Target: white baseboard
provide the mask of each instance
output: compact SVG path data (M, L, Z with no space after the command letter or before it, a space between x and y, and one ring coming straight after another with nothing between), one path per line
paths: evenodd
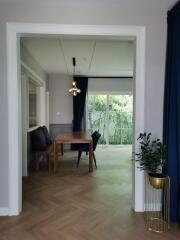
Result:
M7 207L0 207L0 216L9 216L9 208Z

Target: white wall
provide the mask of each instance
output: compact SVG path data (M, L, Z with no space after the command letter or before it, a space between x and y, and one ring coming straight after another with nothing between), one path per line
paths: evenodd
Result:
M73 119L73 98L69 93L68 91L71 86L73 80L71 76L65 75L49 75L48 79L49 81L49 101L50 99L49 108L49 118L50 124L71 124Z
M4 215L7 210L8 204L8 150L8 118L7 97L7 82L6 61L6 36L5 25L0 24L0 33L1 31L0 38L0 212L4 213Z
M59 0L53 3L51 1L40 4L34 1L25 2L21 1L18 3L14 1L4 1L4 4L0 3L0 69L3 71L0 71L0 123L0 133L2 137L0 139L0 150L1 154L0 159L0 207L8 207L8 151L9 153L7 135L8 129L7 106L8 102L7 87L7 80L6 71L7 67L6 62L6 37L5 24L12 21L21 22L57 23L86 24L128 25L132 26L137 25L146 27L146 63L145 86L145 129L160 137L162 134L163 99L164 79L165 56L166 44L166 30L167 26L166 17L166 9L161 10L159 9L127 8L121 9L120 7L104 6L97 7L92 4L84 6L84 7L80 5L77 7L70 5L62 7Z
M22 43L21 46L20 51L21 57L21 61L27 65L31 70L33 70L36 75L44 81L46 82L47 76L45 72L39 64L33 57L30 53L23 45Z
M88 92L111 92L128 93L132 93L133 89L133 79L131 78L89 78L88 81Z

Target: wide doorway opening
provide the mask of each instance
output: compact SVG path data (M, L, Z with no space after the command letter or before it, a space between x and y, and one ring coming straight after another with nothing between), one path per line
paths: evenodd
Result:
M136 63L136 73L134 85L134 91L136 92L135 111L136 118L135 120L133 146L137 148L135 139L141 129L143 130L143 113L144 115L143 106L143 95L138 94L140 90L144 91L144 45L145 41L144 37L145 35L144 28L125 28L117 27L113 28L110 26L100 26L98 27L94 26L94 31L91 26L84 28L80 26L64 26L58 25L53 27L53 31L50 31L49 25L44 24L44 29L42 25L34 24L34 26L29 25L25 26L20 24L14 25L12 29L9 23L7 33L8 44L8 85L9 87L8 92L16 91L14 95L9 94L9 126L12 138L10 138L9 145L11 149L9 156L10 165L9 182L10 214L12 215L19 214L22 208L21 204L22 194L22 178L20 169L22 168L22 161L21 150L22 146L21 125L21 116L17 115L21 112L21 106L18 99L19 89L18 87L20 78L17 71L20 66L18 56L19 54L17 44L19 40L17 36L29 34L39 34L62 35L68 34L71 35L81 35L104 36L116 38L118 36L129 36L130 38L135 40L136 56L135 55ZM142 181L142 176L136 168L135 163L133 166L133 176L134 180L133 183L134 187L133 198L133 207L137 210L143 211L143 196L140 201L137 201L136 196L138 196L138 191L136 187L140 178ZM140 192L144 193L142 188ZM135 82L137 78L139 82ZM14 55L9 54L13 52ZM13 122L10 120L13 119ZM142 121L138 120L142 119Z

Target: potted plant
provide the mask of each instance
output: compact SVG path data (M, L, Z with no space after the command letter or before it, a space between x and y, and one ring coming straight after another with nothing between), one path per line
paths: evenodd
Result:
M149 177L149 181L152 186L157 189L161 188L163 187L165 182L166 176L163 172L163 166L165 165L166 161L166 147L160 140L160 139L151 140L151 133L140 133L140 134L137 140L139 140L140 146L140 152L136 154L137 158L137 162L138 160L140 164L140 169L146 171Z

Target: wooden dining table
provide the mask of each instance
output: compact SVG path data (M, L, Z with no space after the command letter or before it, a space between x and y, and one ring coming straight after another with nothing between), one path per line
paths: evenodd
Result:
M84 132L69 132L67 133L61 133L57 135L54 139L53 143L54 147L54 172L56 172L59 164L58 157L59 150L58 146L61 145L61 155L65 154L64 153L64 144L83 144L81 143L89 144L89 172L92 172L93 170L93 143L92 138L88 133Z

